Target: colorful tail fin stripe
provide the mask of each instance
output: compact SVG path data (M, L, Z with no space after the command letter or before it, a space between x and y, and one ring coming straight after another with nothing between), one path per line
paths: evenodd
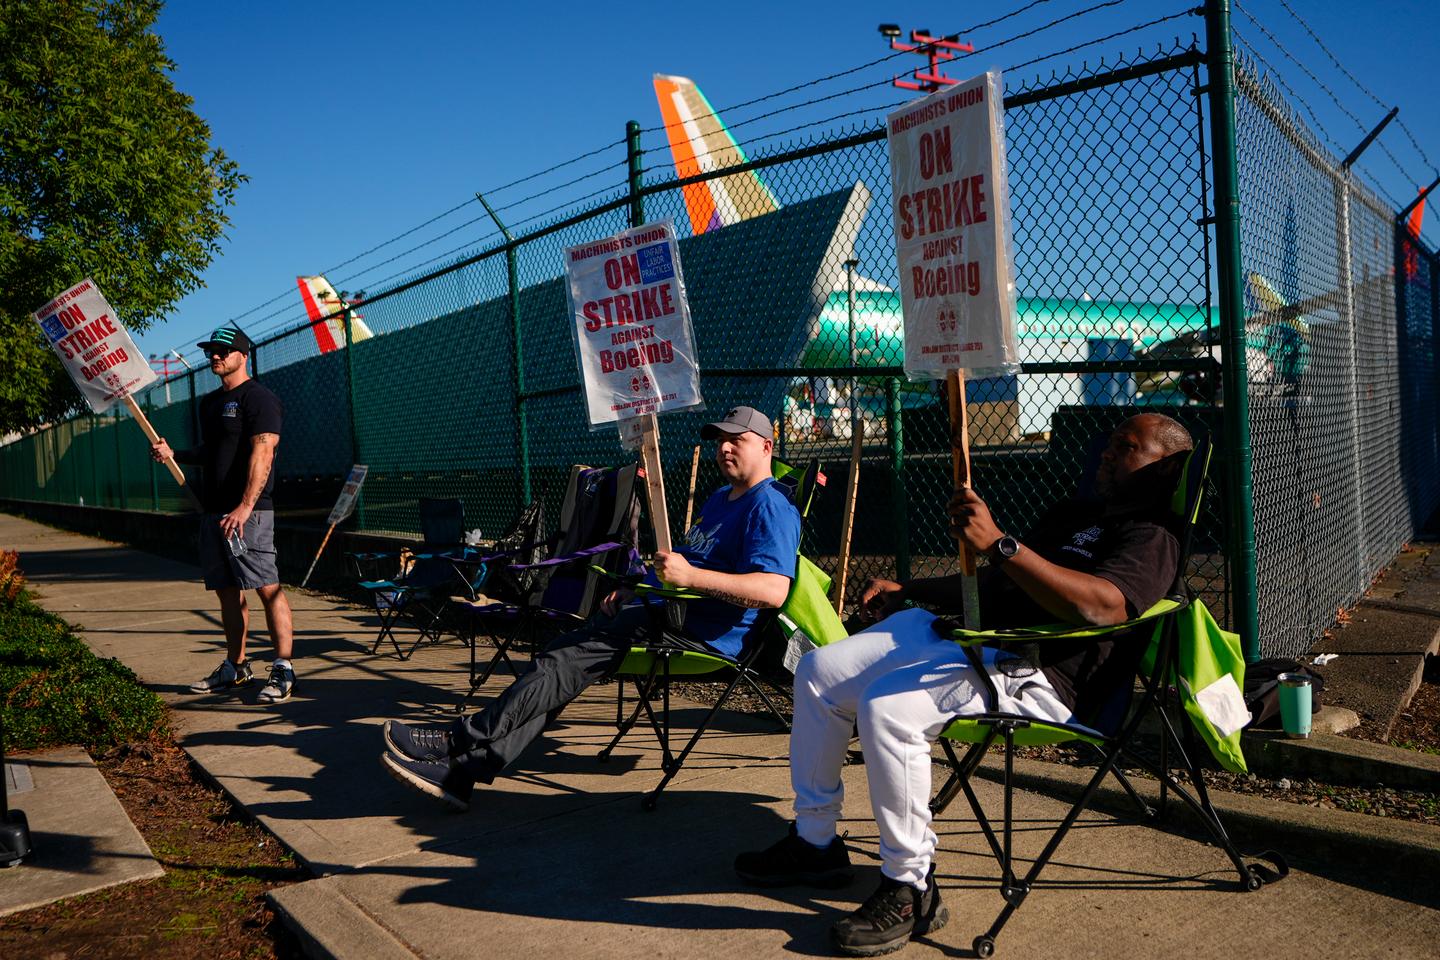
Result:
M684 178L745 163L746 156L699 88L688 78L655 74L654 85L678 177ZM682 191L694 234L775 211L779 206L773 194L754 171L711 179L684 187Z
M311 276L297 276L297 282L320 352L325 353L335 350L344 345L344 326L341 317L331 315L336 314L344 304L327 280L321 275ZM373 335L359 313L351 312L351 336L356 343L369 338Z

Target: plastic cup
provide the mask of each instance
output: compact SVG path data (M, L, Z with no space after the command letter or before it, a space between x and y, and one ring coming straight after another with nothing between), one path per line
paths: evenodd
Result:
M1308 738L1311 732L1312 710L1312 688L1310 678L1302 674L1294 673L1282 673L1278 679L1282 726L1287 736L1294 738Z

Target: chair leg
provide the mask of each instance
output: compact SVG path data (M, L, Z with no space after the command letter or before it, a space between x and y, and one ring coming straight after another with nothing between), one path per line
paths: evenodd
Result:
M381 609L377 606L377 614L380 619L380 629L372 646L370 652L372 656L377 654L382 643L388 640L401 660L405 659L403 651L394 636L394 629L400 612L396 607L392 606Z
M650 671L644 681L636 681L637 701L629 716L622 721L618 720L620 710L617 706L617 732L608 745L599 752L598 759L602 762L606 762L615 748L634 726L642 710L648 709L649 700L662 658L657 655ZM662 736L662 747L665 740Z
M747 667L740 668L741 675L750 688L755 692L787 733L791 731L791 725L763 688L757 674Z
M674 759L668 763L664 776L656 788L642 798L642 807L648 811L654 811L660 795L668 784L679 771L719 710L728 700L740 680L740 676L738 672L695 730L686 745ZM666 722L668 730L668 685L667 683Z

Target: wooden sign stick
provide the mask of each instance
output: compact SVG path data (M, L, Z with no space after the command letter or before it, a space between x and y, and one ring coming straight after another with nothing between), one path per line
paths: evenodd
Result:
M331 524L328 529L299 587L303 588L307 585L310 578L337 524Z
M691 525L697 479L698 467L701 451L701 445L696 445L693 451L686 511L683 531L688 532Z
M654 529L657 551L671 552L671 540L668 522L668 512L665 499L658 435L658 424L655 416L650 414L647 418L641 450L652 523Z
M854 439L850 446L850 476L845 477L845 509L840 518L840 560L835 571L835 613L844 613L845 601L845 582L850 571L850 539L855 527L855 498L860 492L860 454L865 442L865 433L857 419L851 421L851 434Z
M186 476L172 457L162 461L172 476L187 496L190 506L198 512L203 512L203 508L192 487L188 485ZM152 444L159 442L160 438L134 397L127 394L124 399L132 415Z
M843 509L840 543L833 599L837 615L843 614L843 608L853 527L854 510L857 499L863 440L862 422L852 419L852 433L853 437L849 476L847 480L846 498Z
M951 431L952 472L955 491L971 487L969 436L964 371L950 371L947 378L947 386ZM980 617L976 559L963 539L959 543L962 578L962 597L964 605L964 621L967 629L980 629Z

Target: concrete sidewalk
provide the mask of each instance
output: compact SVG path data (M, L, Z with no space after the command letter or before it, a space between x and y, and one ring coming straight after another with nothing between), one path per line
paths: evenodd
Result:
M0 545L20 550L22 566L46 606L80 626L97 653L121 658L172 704L181 744L216 781L298 854L319 879L277 891L274 899L317 956L411 959L563 954L580 957L828 955L827 924L870 893L878 859L862 767L846 768L850 841L863 870L851 888L818 896L805 891L756 892L737 883L729 867L735 851L767 845L783 833L789 802L786 741L758 718L724 715L651 814L641 811L638 796L660 778L657 746L636 733L603 765L594 756L614 728L613 686L596 687L570 708L514 775L478 791L468 814L454 815L390 780L378 763L384 717L442 720L464 694L466 652L454 642L424 647L411 662L367 654L373 620L363 609L292 591L297 631L297 696L276 708L256 705L257 685L237 696L193 696L184 687L211 670L224 651L213 598L200 587L195 568L0 514ZM1094 812L1066 839L1045 881L1010 922L998 944L1004 956L1101 956L1427 956L1440 936L1432 876L1384 876L1299 849L1282 848L1299 868L1280 884L1242 895L1222 853L1203 843ZM994 862L960 804L936 826L941 841L937 875L953 921L906 955L964 955L1001 906ZM1018 796L1018 850L1030 856L1066 809L1063 801L1024 792ZM1326 822L1364 837L1373 819L1337 813ZM252 656L261 664L269 657L257 605ZM998 809L999 788L978 781L981 801Z

